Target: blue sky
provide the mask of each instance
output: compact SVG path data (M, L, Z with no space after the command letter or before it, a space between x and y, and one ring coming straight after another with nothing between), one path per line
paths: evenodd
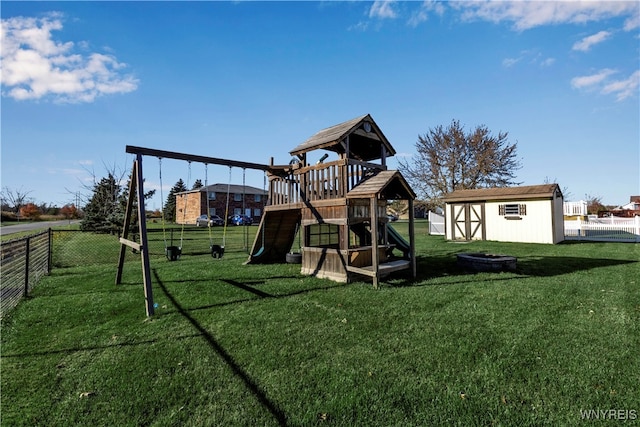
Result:
M75 201L75 193L90 194L85 187L112 169L128 175L133 158L124 152L126 144L259 163L288 163L290 150L319 130L369 112L401 156L412 156L419 135L457 119L469 129L485 124L493 133L509 132L509 142L516 142L523 167L516 178L526 186L553 180L569 191L571 200L598 195L605 204L623 204L640 192L640 2L595 2L360 2L1 2L2 29L1 170L2 188L27 190L33 201L61 205ZM162 162L163 196L180 177L191 185L196 178L205 179L205 165L188 163L166 159ZM147 188L160 189L157 158L144 158L143 165ZM208 169L208 183L229 181L229 168L211 165ZM261 172L246 170L246 183L261 188L264 180ZM232 169L232 182L242 183L242 170ZM147 208L161 208L160 191Z

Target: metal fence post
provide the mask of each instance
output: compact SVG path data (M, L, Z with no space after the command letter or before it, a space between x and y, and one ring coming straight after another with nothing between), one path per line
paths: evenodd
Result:
M48 254L47 263L47 275L50 275L52 267L52 237L53 233L52 228L48 228L48 239L47 256Z
M26 246L25 251L25 267L24 290L24 296L26 299L28 295L29 279L29 271L30 249L30 242L31 238L27 237L25 241Z

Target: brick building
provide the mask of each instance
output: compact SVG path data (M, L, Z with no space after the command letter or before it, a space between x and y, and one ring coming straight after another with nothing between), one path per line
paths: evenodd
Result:
M229 193L228 216L243 213L253 219L254 224L259 223L267 203L267 191L249 186L219 183L176 194L176 224L195 224L196 220L200 215L207 214L207 204L211 215L217 215L224 219L227 211L227 195Z

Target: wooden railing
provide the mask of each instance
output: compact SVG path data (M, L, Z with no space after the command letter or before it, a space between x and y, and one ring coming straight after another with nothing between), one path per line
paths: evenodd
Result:
M563 202L563 210L565 216L586 216L588 212L587 211L587 202L582 200L577 202Z
M270 205L279 205L294 204L311 201L344 198L350 190L356 186L364 179L379 170L385 170L386 166L349 159L341 159L335 161L302 167L295 165L286 173L270 176L269 195Z

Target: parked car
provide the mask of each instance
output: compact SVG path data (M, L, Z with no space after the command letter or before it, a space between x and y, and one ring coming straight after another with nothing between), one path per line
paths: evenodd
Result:
M224 223L223 219L221 218L217 215L213 215L209 218L206 214L202 215L196 219L196 226L200 227L203 226L207 226L207 221L209 220L209 226L222 226Z
M252 225L253 221L251 217L244 215L236 214L229 217L229 223L232 225Z
M394 214L389 214L387 217L390 222L394 222L398 220L398 216Z

